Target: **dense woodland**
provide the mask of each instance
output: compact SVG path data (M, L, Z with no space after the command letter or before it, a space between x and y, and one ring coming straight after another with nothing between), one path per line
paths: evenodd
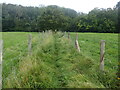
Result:
M62 31L79 32L93 32L112 33L118 33L119 31L119 19L118 14L120 14L119 12L120 2L118 2L113 8L109 8L105 9L101 8L95 8L88 13L88 14L80 12L76 12L75 10L68 8L60 7L55 5L45 6L41 5L38 7L27 7L19 5L7 4L3 3L2 6L2 31L4 32L9 31L16 31L35 32L49 30L58 30Z

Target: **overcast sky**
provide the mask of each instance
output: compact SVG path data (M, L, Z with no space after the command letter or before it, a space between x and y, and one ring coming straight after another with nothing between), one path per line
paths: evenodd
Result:
M118 1L120 1L120 0L4 0L0 0L0 4L1 3L5 2L4 3L19 4L25 6L39 6L41 4L46 5L44 6L51 5L56 5L64 7L73 9L77 11L77 12L81 12L88 13L88 12L96 7L101 8L110 8L108 7L112 8L116 5Z

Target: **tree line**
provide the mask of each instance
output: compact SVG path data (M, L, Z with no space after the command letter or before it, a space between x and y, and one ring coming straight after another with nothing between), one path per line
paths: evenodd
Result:
M75 10L68 8L61 7L54 5L44 6L42 5L38 7L34 7L28 6L30 7L25 6L10 4L6 4L4 3L0 4L1 6L2 4L2 31L5 32L15 31L28 32L39 32L47 30L51 30L55 31L56 30L74 32L92 32L111 33L118 33L119 27L119 15L117 14L120 14L119 12L120 2L119 2L114 6L116 7L104 9L105 8L95 8L88 13L88 14L80 12L76 12Z

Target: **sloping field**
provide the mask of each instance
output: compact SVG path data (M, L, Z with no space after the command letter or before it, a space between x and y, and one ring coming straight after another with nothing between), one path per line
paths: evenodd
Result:
M81 50L80 54L77 50L76 50L74 45L75 33L71 33L71 37L70 41L67 37L67 33L65 37L63 34L59 32L55 33L47 32L43 34L41 32L40 34L36 33L32 33L32 54L28 56L28 33L21 32L16 32L6 33L7 32L3 33L4 46L3 63L3 88L104 88L117 87L118 82L116 78L118 53L117 54L118 50L117 34L107 34L79 33L79 42ZM99 49L100 47L99 42L101 39L106 40L106 44L105 65L105 71L100 73L99 68Z

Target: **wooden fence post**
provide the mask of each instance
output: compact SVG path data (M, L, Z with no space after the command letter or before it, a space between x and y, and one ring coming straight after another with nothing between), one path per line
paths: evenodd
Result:
M78 33L76 33L76 40L78 40Z
M38 32L39 36L40 39L40 32Z
M42 31L42 34L44 34L44 31Z
M103 71L104 71L104 60L105 48L105 40L101 40L100 45L100 70Z
M2 54L3 44L3 40L0 40L0 89L2 89L2 56L3 58Z
M63 36L64 38L65 36L65 32L62 32Z
M70 39L70 32L68 32L68 39Z
M50 30L48 30L48 35L50 35Z
M28 55L31 55L32 51L32 36L33 35L29 34L28 39Z
M64 33L64 37L66 37L66 30Z
M75 47L78 51L79 53L80 51L80 49L78 39L78 33L76 33L76 38L75 43Z
M42 31L42 37L44 40L45 33L46 32Z

